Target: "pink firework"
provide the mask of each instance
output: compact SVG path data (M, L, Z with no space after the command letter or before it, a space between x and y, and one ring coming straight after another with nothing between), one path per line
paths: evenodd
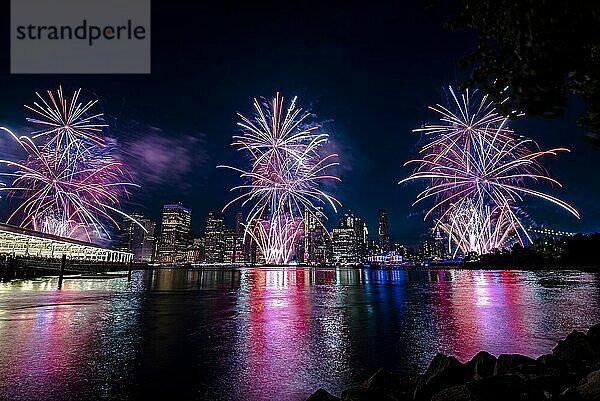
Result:
M4 159L0 162L12 170L1 174L12 178L12 184L0 189L8 192L11 199L18 199L20 203L8 218L8 223L16 223L43 232L65 237L83 239L89 241L111 239L107 225L119 227L113 215L118 214L135 221L120 210L120 201L128 195L128 188L138 186L129 181L127 173L123 165L111 156L111 150L106 144L102 130L107 125L96 123L101 114L94 114L91 109L97 102L92 100L84 104L78 102L80 90L75 91L71 100L65 97L61 87L55 94L48 90L48 101L38 94L41 103L36 102L27 108L37 113L39 118L28 120L37 125L41 125L45 129L36 131L29 136L18 137L9 130L1 127L25 152L26 158L17 161Z
M418 194L415 204L430 199L433 203L425 215L425 219L433 215L437 226L445 230L456 249L465 253L469 252L486 253L496 248L501 248L515 241L525 244L530 238L519 218L520 206L528 196L539 198L557 205L579 218L579 214L572 206L556 197L534 188L537 183L545 182L560 186L556 180L550 177L540 162L542 157L569 150L562 148L541 150L535 141L517 135L508 128L508 118L501 116L487 97L483 96L479 102L473 102L473 93L467 92L459 97L450 89L455 104L454 111L439 105L429 108L441 115L439 123L427 125L414 131L425 133L430 139L420 150L421 157L405 164L417 164L416 171L399 183L420 180L427 184L425 190Z
M303 225L304 211L314 212L317 206L328 204L336 211L340 202L328 193L323 187L328 181L339 181L338 177L327 172L336 165L337 154L324 152L324 146L328 141L328 135L322 132L320 125L308 122L309 112L303 112L301 108L296 107L296 97L286 108L284 98L277 93L270 103L261 106L258 100L254 100L255 115L251 118L238 114L241 120L238 124L242 131L240 135L235 135L233 145L249 159L250 169L245 169L228 166L218 166L231 169L239 173L244 183L231 189L243 192L224 207L224 210L235 202L242 201L242 205L251 205L246 225L246 233L255 239L268 264L287 264L293 256L298 237Z
M118 209L122 197L127 195L127 188L136 185L126 180L122 164L99 152L90 157L90 148L81 149L82 145L76 141L71 142L62 155L57 158L55 154L35 145L31 139L25 136L18 138L5 128L1 128L12 136L28 154L24 161L0 160L0 162L13 169L13 172L3 174L13 177L12 185L0 189L10 192L10 196L23 200L8 218L7 223L16 223L43 232L65 237L86 239L90 241L94 238L111 238L105 226L106 221L118 228L117 223L111 215L115 213L128 217Z

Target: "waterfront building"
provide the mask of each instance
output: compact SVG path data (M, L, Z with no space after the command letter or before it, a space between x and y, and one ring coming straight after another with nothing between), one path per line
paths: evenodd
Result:
M29 229L0 223L0 257L9 258L25 258L48 259L60 260L63 255L69 260L78 261L111 262L109 263L130 263L133 259L133 254L114 249L108 248L91 243L57 236L43 233Z
M204 237L205 261L208 263L220 263L224 262L225 239L224 220L222 213L208 212Z
M237 264L246 262L243 240L243 231L241 232L235 229L226 229L224 232L224 262L230 264Z
M187 259L187 253L191 240L191 226L192 210L183 206L182 203L164 204L161 225L161 231L158 245L157 256L158 261L164 263L170 263L185 262Z
M204 237L194 237L192 244L187 253L187 261L191 263L202 263L205 259L204 241Z
M382 252L375 254L367 256L367 260L371 265L380 266L398 266L402 264L403 260L403 256L398 254L394 251L390 251L386 252Z
M155 233L156 223L140 214L132 214L131 217L135 220L127 219L124 222L124 232L122 240L122 243L126 249L125 250L132 253L134 262L154 262L155 244L156 240Z

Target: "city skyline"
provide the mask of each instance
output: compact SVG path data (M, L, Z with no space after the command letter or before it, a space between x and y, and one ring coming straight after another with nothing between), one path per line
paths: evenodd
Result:
M31 76L27 79L0 77L5 93L0 102L2 122L19 133L31 132L31 127L25 119L29 115L22 105L31 104L37 90L56 89L61 83L67 92L83 87L82 96L99 99L98 105L110 127L109 136L117 142L141 188L133 192L124 209L159 219L161 205L177 199L195 210L219 210L230 197L229 188L236 183L236 174L215 169L218 164L235 164L237 154L230 148L231 136L237 133L235 112L252 113L251 98L262 96L269 97L278 90L290 99L297 94L302 104L315 112L324 125L340 158L338 174L342 180L333 190L344 206L339 214L325 211L334 222L348 209L357 212L375 229L377 222L376 210L386 208L389 214L390 234L404 242L415 242L415 233L423 232L428 226L423 220L425 209L410 207L420 186L396 186L397 182L411 172L401 162L416 155L421 138L410 131L435 119L425 108L448 95L443 88L467 78L469 72L456 69L456 63L472 44L472 38L462 32L445 32L441 26L448 13L424 9L417 3L405 9L381 5L385 12L366 9L360 24L342 23L347 29L341 32L325 23L328 7L316 19L328 32L322 42L310 32L289 42L288 38L270 38L268 29L257 25L249 37L217 35L220 13L218 5L208 9L217 15L195 34L184 22L176 35L160 20L153 27L157 56L154 60L152 75L125 79L121 76ZM548 163L549 172L564 184L566 188L551 188L552 193L576 206L583 216L581 221L566 219L541 203L531 202L527 206L538 224L575 232L600 231L600 211L595 206L600 177L589 174L588 167L594 160L597 151L579 139L583 131L574 123L581 108L581 101L572 97L565 116L550 120L526 116L514 123L520 131L547 147L568 146L572 152ZM166 16L175 14L184 21L198 13L195 5L181 5L177 12L159 3L155 11ZM196 36L203 35L214 44L203 58L184 51L192 47ZM260 42L269 48L269 56L266 60L247 49ZM357 21L356 10L341 10L340 21ZM252 16L270 13L261 7L243 6L243 11ZM163 44L172 43L176 38L182 44L167 58ZM171 81L174 61L186 79ZM373 45L382 34L390 38L385 45ZM250 18L238 20L241 31L249 24ZM203 223L194 220L193 229L200 231ZM243 67L230 61L244 57ZM296 23L273 20L277 26ZM411 34L417 27L420 35Z
M255 239L245 232L243 212L237 211L232 221L226 220L222 212L208 211L198 219L206 221L204 230L197 232L191 231L192 211L180 202L174 202L163 206L162 222L158 223L140 214L132 214L140 225L128 220L118 235L115 251L128 252L132 255L132 261L138 263L158 263L164 265L212 265L231 266L273 264L267 262ZM428 263L453 263L470 255L459 252L446 233L434 226L419 234L416 245L401 243L388 235L387 209L379 209L377 227L371 230L362 218L350 211L346 211L330 230L325 227L325 217L322 207L317 207L316 213L305 210L302 232L294 244L294 249L289 262L306 266L345 266ZM565 241L576 233L544 227L529 226L525 229L532 238L531 249L548 248L552 252L564 252ZM512 252L508 248L495 250L487 256Z

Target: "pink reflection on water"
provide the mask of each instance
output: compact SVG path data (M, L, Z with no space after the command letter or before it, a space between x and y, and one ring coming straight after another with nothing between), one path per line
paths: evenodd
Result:
M596 304L596 300L589 297L590 293L586 292L587 299L583 298L571 287L563 288L556 294L560 296L560 303L551 307L565 312L559 313L555 310L547 310L548 303L539 301L539 291L549 292L538 284L536 274L532 272L502 271L477 271L463 270L450 272L450 277L444 272L436 272L438 281L432 296L434 319L441 352L452 354L462 361L468 360L480 350L485 350L496 355L503 353L520 353L535 357L540 355L540 342L548 343L546 352L550 352L556 340L544 337L543 327L548 326L556 330L556 326L565 328L565 335L571 330L580 327L584 329L589 318L583 310L589 310L590 305ZM595 281L594 276L582 274L583 281Z
M458 278L461 284L454 289L455 302L462 307L455 309L454 314L456 319L457 337L462 339L457 345L453 353L461 360L467 360L480 350L487 350L495 353L510 349L514 352L521 352L525 351L514 347L516 338L527 338L531 336L533 330L528 319L523 303L529 296L527 287L521 286L514 286L513 272L507 271L501 271L497 277L481 271L470 272L472 277Z
M56 279L43 282L24 282L12 293L10 313L0 318L0 338L10 341L0 354L0 394L9 395L9 399L38 399L42 400L61 399L66 396L70 399L78 398L91 376L96 363L100 362L98 352L105 340L104 333L107 327L107 321L103 318L110 307L109 303L98 302L97 290L105 290L111 287L111 283L89 283L66 280L61 291L56 289ZM81 291L90 291L90 301Z
M246 278L250 287L248 302L247 330L243 335L246 348L244 366L245 377L244 385L248 386L244 392L252 400L252 394L272 394L275 400L282 387L273 384L280 380L289 383L297 382L305 366L304 350L308 347L308 334L311 304L306 294L310 271L290 269L257 269L249 272Z

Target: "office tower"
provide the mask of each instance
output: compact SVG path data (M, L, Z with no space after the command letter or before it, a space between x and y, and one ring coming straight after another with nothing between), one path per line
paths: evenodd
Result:
M243 236L244 228L244 224L243 215L241 211L237 211L235 215L235 222L234 229L237 235L239 236Z
M338 226L333 229L332 247L333 253L333 261L337 264L354 264L362 262L367 250L367 244L368 230L367 226L360 218L349 212L341 220Z
M235 232L235 251L237 256L234 262L239 263L245 263L250 261L250 247L245 243L250 241L250 237L245 238L245 228L243 216L242 212L238 211L235 216L235 224L234 228Z
M157 242L156 231L156 222L149 219L144 219L142 223L145 229L143 236L142 245L140 255L140 261L145 262L153 262L155 258L156 240Z
M379 246L380 252L386 252L390 250L390 243L388 221L388 214L386 209L380 209L378 212L378 232Z
M205 261L208 263L222 263L224 260L225 235L224 224L224 220L222 214L213 212L209 212L207 217L205 233L204 237L205 241Z
M262 254L258 248L258 245L255 239L249 234L243 234L243 254L246 262L252 264L257 264L264 263L264 258Z
M124 220L124 234L122 239L123 249L129 252L133 253L133 262L151 262L154 260L155 238L155 222L139 214L132 214L131 216L135 221L128 219Z
M442 235L438 227L433 235L434 243L434 256L439 260L443 260L448 258L449 254L447 244L448 243L447 236Z
M440 233L439 229L435 229L430 233L427 236L420 244L419 249L420 257L424 260L430 260L437 261L442 260L448 258L447 237L445 237Z
M224 250L223 261L226 263L231 264L235 263L236 255L235 250L236 238L236 234L234 229L225 229L224 234Z
M325 264L330 262L329 252L330 240L330 236L324 225L326 219L323 207L319 206L313 211L306 210L304 220L304 230L302 240L298 247L298 260L307 264L320 265Z
M246 262L243 240L243 233L238 232L234 229L226 229L224 233L224 262L230 264L240 264Z
M359 254L359 259L362 260L368 253L368 239L369 233L367 224L357 217L355 224L355 228L357 231L357 238L358 244L357 246Z
M204 243L204 237L194 237L192 244L187 253L187 260L191 263L199 263L204 262L205 258Z
M191 240L191 219L192 211L184 206L180 203L168 204L164 205L161 226L161 230L157 254L157 258L159 262L168 263L185 262L187 259L187 253Z
M354 229L350 227L339 226L333 229L332 238L333 258L335 263L344 265L345 264L356 263L357 261L356 238Z

